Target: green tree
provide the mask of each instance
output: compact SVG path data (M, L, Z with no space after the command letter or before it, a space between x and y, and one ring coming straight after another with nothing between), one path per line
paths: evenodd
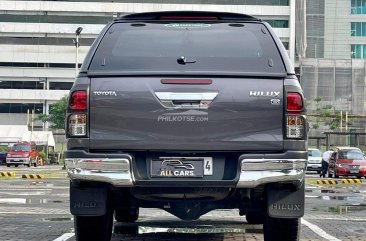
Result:
M321 97L318 97L314 99L315 107L315 112L309 114L309 118L310 126L314 129L318 129L320 126L322 124L329 127L332 130L336 130L340 127L341 123L341 115L340 117L341 112L335 109L335 107L331 105L323 105ZM349 121L348 120L347 126L351 126L353 124Z
M51 124L50 128L57 129L65 129L65 121L67 106L67 95L61 98L61 99L51 106L50 105L49 115L43 114L38 114L37 119L42 121L43 122L50 122Z

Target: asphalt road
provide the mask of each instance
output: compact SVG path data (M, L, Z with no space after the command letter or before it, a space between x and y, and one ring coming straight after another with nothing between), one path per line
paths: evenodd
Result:
M69 212L68 199L68 180L65 173L60 166L54 166L31 168L7 168L0 165L0 171L15 171L16 177L0 178L0 240L23 241L51 241L74 241L73 230L73 219ZM306 193L306 209L301 228L301 240L331 240L335 241L342 240L366 240L366 180L363 178L363 184L318 185L315 180L319 179L317 174L308 174L307 178ZM157 209L141 209L139 219L136 224L130 225L116 223L114 227L113 241L121 240L132 241L143 240L147 241L184 240L216 241L237 240L263 240L262 225L250 225L246 223L245 217L240 217L237 210L221 210L213 211L203 216L199 220L191 222L184 222L165 212ZM23 179L19 177L24 174L44 174L46 179Z

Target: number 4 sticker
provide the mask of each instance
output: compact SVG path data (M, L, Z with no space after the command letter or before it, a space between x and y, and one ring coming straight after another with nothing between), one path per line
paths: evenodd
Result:
M212 157L205 157L204 160L204 175L213 175L213 164Z

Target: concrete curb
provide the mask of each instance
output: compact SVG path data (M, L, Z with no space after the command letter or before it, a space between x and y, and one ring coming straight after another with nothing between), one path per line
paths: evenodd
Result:
M44 175L36 174L24 174L23 173L22 178L27 179L44 179Z
M351 184L362 184L361 180L359 179L342 179L342 183Z
M334 185L339 184L343 183L341 184L362 184L362 181L359 179L340 179L342 180L337 181L339 180L317 180L317 184Z
M334 180L317 180L317 184L321 184L332 185L338 184L338 181Z
M0 172L0 177L15 177L15 172Z

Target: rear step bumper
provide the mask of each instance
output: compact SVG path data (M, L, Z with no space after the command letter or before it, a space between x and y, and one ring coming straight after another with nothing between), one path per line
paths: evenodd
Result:
M240 176L237 187L240 188L253 188L262 184L270 183L287 182L296 182L300 183L304 180L307 160L305 159L243 159L241 162L241 171Z
M97 155L88 153L84 151L67 151L65 154L65 163L70 180L102 182L109 183L118 187L135 187L135 182L131 167L131 163L132 157L127 154ZM241 169L236 187L241 188L253 188L260 185L268 183L289 182L301 182L304 180L306 167L306 159L263 159L240 159L241 163ZM197 186L205 186L206 182L204 180L195 182ZM176 185L182 187L182 182Z

